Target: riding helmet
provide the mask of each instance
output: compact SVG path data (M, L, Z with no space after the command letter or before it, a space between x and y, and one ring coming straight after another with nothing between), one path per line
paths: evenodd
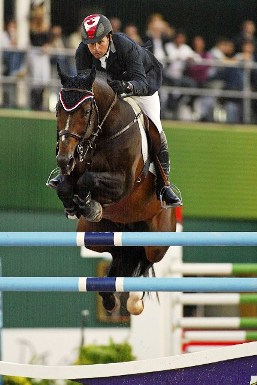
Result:
M104 37L107 35L112 32L112 27L111 23L108 18L101 14L93 14L88 16L83 20L81 29L82 41L84 44L88 44L95 43L99 41Z

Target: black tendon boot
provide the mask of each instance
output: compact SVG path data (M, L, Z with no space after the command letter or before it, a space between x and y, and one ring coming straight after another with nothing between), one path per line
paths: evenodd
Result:
M157 156L162 168L161 171L157 166L157 175L156 190L157 198L161 200L162 206L167 208L172 207L177 207L183 205L181 197L180 199L173 190L173 186L170 184L169 179L170 164L168 148L166 137L163 131L160 134L161 142L161 146ZM162 176L162 171L166 174Z

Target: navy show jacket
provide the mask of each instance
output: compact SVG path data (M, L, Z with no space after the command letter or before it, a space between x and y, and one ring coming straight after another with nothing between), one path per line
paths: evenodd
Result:
M102 68L100 60L95 58L90 52L87 46L81 42L76 51L76 66L78 74L82 74L95 66L98 71L107 71L107 76L113 80L120 80L129 81L133 84L134 90L134 94L140 96L148 96L153 94L158 91L162 83L162 64L156 59L152 53L145 48L140 46L130 39L125 35L121 33L112 33L112 43L111 41L109 55L106 61L106 69Z

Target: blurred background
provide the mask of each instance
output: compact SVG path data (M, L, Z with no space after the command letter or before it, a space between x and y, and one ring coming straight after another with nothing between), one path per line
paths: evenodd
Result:
M96 12L101 12L111 19L113 30L125 33L140 44L151 41L151 49L164 66L164 78L161 96L163 118L194 121L209 121L235 123L256 123L256 115L257 60L256 53L256 2L252 0L205 1L197 0L193 1L179 0L175 2L163 1L141 1L129 0L125 2L117 0L111 2L67 0L64 7L63 1L39 0L7 1L1 0L0 21L3 30L2 49L2 105L9 108L15 107L36 110L53 110L56 102L56 89L59 85L55 75L57 60L68 73L75 74L74 53L80 41L80 25L86 15Z
M80 42L80 24L87 15L95 12L102 13L111 19L114 31L122 31L140 44L150 40L153 53L162 62L164 69L164 81L160 91L163 125L168 139L171 162L171 179L183 193L183 231L256 231L257 207L256 193L257 189L257 63L256 48L257 0L114 0L110 1L62 0L0 0L0 124L1 128L0 153L0 231L75 231L77 224L65 218L62 206L55 193L45 186L50 171L56 167L55 151L56 127L55 107L60 86L56 71L56 62L70 75L75 75L74 53ZM85 341L108 341L110 336L120 341L131 337L130 318L120 313L114 320L104 314L95 294L79 295L55 293L4 293L3 329L2 333L3 357L7 361L26 362L39 354L39 362L55 363L70 363L75 349L80 343L86 328ZM104 272L106 259L71 248L32 248L1 248L3 275L31 276L95 276ZM184 262L224 262L229 263L256 262L256 248L229 247L210 248L185 247L182 253ZM147 345L148 337L143 339L144 326L158 323L152 318L142 325L140 344L145 350L138 353L138 358L161 356L172 352L172 336L158 334L156 340L152 340L152 349ZM233 314L256 315L256 305L233 309ZM150 316L158 317L158 308ZM169 345L163 350L162 341ZM199 313L206 314L203 306Z

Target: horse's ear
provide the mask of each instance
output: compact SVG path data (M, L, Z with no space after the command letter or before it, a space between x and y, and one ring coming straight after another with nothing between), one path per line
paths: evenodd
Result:
M63 86L68 79L68 75L66 75L66 74L62 72L61 68L58 62L57 63L57 72Z
M97 67L93 66L90 72L89 80L91 88L92 88L92 86L96 76L96 68Z

